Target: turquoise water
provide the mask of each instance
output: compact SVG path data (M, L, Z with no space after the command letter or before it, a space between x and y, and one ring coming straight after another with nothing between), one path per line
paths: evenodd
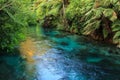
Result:
M12 56L4 55L5 56L0 56L0 80L120 80L120 49L115 48L115 46L110 44L102 43L104 42L99 43L96 41L88 39L86 37L73 34L67 33L61 31L57 31L46 29L42 29L38 27L33 27L28 30L28 36L25 41L21 43L19 48L21 56L16 55Z

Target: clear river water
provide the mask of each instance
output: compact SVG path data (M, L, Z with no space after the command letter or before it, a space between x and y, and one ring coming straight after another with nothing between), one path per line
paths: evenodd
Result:
M39 27L31 27L28 31L28 36L25 41L21 42L20 46L19 44L20 55L13 55L15 56L6 55L0 56L0 80L120 80L120 49L114 47L116 46L109 44L108 44L101 42L98 43L97 41L91 40L83 36L79 36L75 34L71 34L66 32L50 30L48 29L43 29Z

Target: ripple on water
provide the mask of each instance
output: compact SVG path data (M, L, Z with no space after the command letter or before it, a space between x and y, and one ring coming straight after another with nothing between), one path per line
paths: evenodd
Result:
M22 42L20 50L21 50L21 55L25 55L24 59L20 59L18 55L18 57L10 57L4 56L6 57L0 57L0 80L120 80L120 68L119 70L120 64L119 66L120 61L120 57L113 54L111 53L119 53L120 50L115 48L114 47L107 44L102 45L97 42L92 41L88 40L82 36L74 35L68 34L70 33L65 33L58 31L42 31L41 35L41 29L39 34L39 30L33 29L31 33L29 38L27 38L25 42ZM113 50L114 48L114 51L110 51L111 49Z

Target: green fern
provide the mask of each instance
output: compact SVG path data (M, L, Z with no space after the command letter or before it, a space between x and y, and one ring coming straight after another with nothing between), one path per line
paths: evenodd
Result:
M95 21L91 23L88 23L84 29L83 30L84 32L83 33L84 35L88 35L95 31L95 30L99 28L101 21L97 20L99 21Z
M120 31L119 31L117 32L116 32L113 38L113 42L116 44L120 45Z
M113 38L114 43L120 43L120 20L117 20L117 21L113 23L112 27L112 31L116 33L115 34Z
M105 17L109 18L110 20L114 22L117 18L117 16L116 12L112 9L105 9L103 13Z
M120 31L120 20L118 20L112 24L112 30L113 32Z

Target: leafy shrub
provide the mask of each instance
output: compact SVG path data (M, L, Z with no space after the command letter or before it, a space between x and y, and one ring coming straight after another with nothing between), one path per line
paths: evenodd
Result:
M30 15L30 12L28 10L29 7L27 3L29 3L30 0L20 1L22 0L1 0L0 3L0 46L1 54L3 51L7 52L5 51L9 52L13 51L13 50L18 43L25 38L25 33L24 35L26 28L29 24L28 24L30 20L34 20L31 18L30 19L32 12Z

